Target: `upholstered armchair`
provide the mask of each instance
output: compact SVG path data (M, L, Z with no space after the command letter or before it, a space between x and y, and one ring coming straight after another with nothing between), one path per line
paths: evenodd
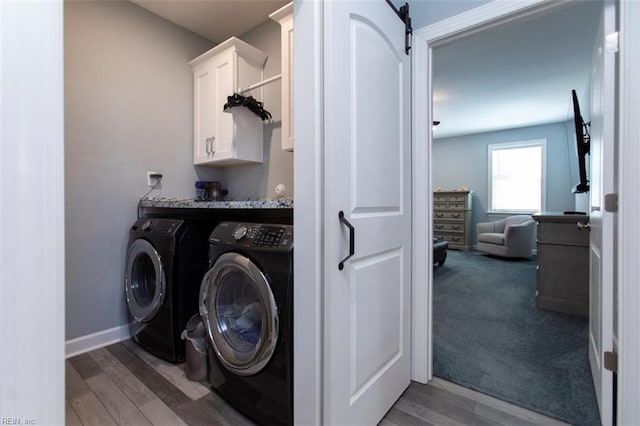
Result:
M508 257L530 257L532 253L533 234L535 229L536 222L528 215L515 215L493 222L477 223L477 243L476 250L497 256Z

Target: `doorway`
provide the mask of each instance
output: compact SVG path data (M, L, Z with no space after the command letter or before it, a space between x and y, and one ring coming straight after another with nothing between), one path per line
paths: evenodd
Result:
M418 48L413 52L417 70L427 67L435 69L438 58L437 51L453 44L463 42L472 34L476 38L482 38L488 29L494 29L506 26L516 27L552 11L555 13L568 7L566 3L561 6L537 3L526 6L514 7L506 10L489 5L479 8L488 13L484 15L470 11L459 16L442 26L434 25L417 32L418 40L413 44ZM442 116L433 116L433 112L438 110L434 104L433 111L429 105L421 105L418 100L414 106L414 142L419 146L423 140L426 144L424 155L427 164L435 164L434 142L431 133L430 124L435 120L440 121L437 132L440 132L445 121ZM431 191L442 184L434 180L433 169L430 167L423 177L416 176L417 196L423 198L424 203L416 202L416 206L424 206L424 212L418 212L418 223L423 217L428 225L432 223L432 212L429 207L434 204ZM433 82L416 75L414 90L417 99L432 99L435 103L437 91L435 76ZM428 379L433 376L433 348L431 340L433 336L429 335L424 353L427 359L424 366L413 365L416 379L421 373ZM433 329L433 311L428 309L421 313L414 309L414 321L416 333L429 332ZM425 299L429 308L433 307L433 276L430 270L419 271L415 276L419 278L422 272L426 285L424 289ZM471 178L461 182L450 182L444 189L450 189L462 186L470 186L468 182L472 181L480 186L486 186L487 177L480 180ZM464 120L470 122L476 119L485 123L487 120L467 114ZM551 203L550 207L560 211L574 209L563 206L555 206ZM414 342L419 345L421 340L426 340L422 336L414 335ZM431 226L427 225L429 232L424 233L429 240L433 234ZM427 330L419 330L421 324L426 324ZM470 167L457 167L463 168L468 176ZM421 282L416 282L416 286L419 294ZM570 195L571 185L567 185L566 192ZM586 90L587 80L582 87L577 90ZM486 156L479 162L486 165ZM450 75L457 72L453 69L449 69ZM567 106L570 90L567 90ZM476 216L473 225L480 220ZM482 199L486 203L487 197L483 195ZM593 36L591 43L595 40L595 30ZM564 145L565 153L569 145ZM427 266L431 268L431 262L427 262ZM488 52L475 52L480 55ZM539 126L548 123L538 122ZM517 127L510 123L508 127ZM416 172L421 173L419 169L415 167ZM491 96L492 92L485 94ZM453 96L457 94L446 93Z

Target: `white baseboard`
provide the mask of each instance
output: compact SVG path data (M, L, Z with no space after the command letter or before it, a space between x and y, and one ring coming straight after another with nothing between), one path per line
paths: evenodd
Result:
M66 358L81 354L102 347L115 343L129 339L131 336L128 323L125 325L116 327L76 338L65 342L65 354Z

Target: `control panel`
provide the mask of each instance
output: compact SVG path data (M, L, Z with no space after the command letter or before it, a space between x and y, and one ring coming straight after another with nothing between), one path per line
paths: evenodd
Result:
M216 227L209 238L210 243L227 245L235 247L276 250L288 250L292 248L293 244L293 226L289 225L271 224L262 224L239 222L223 222Z
M177 219L153 218L140 218L131 228L132 231L142 231L143 233L160 234L172 234L181 226L184 221Z

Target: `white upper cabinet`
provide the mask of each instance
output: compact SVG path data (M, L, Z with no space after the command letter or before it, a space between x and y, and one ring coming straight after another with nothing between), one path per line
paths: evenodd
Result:
M281 69L282 79L281 83L282 91L282 149L288 151L293 151L294 146L293 127L293 33L293 3L289 3L277 11L271 14L270 18L278 22L281 26Z
M222 112L227 98L242 89L263 79L263 70L267 57L265 53L233 36L190 62L194 73L194 165L223 166L244 163L261 163L263 159L263 122L259 117L244 107L235 107L229 112Z

